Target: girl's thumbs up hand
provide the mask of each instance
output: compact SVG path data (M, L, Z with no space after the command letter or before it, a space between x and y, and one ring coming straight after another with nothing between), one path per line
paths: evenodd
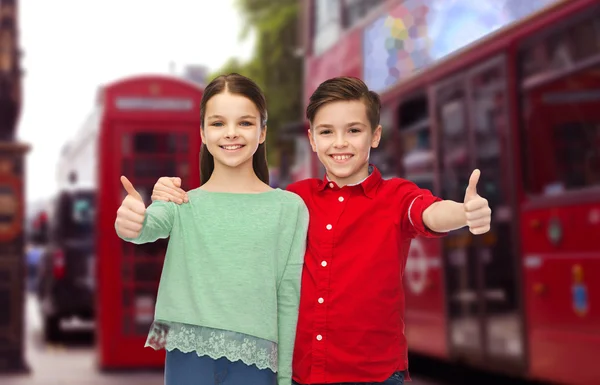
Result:
M125 176L121 176L121 182L128 194L123 201L117 212L117 216L115 224L117 232L120 236L127 238L137 238L141 232L143 223L145 218L146 207L140 194L135 189L129 180Z

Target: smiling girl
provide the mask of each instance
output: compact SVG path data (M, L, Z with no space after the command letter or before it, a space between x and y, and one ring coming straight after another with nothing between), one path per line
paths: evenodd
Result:
M301 198L294 194L269 187L265 145L267 113L265 98L256 84L242 75L232 74L215 78L206 88L201 103L201 187L188 192L182 205L156 200L146 209L140 196L126 177L120 178L128 194L118 211L115 225L117 233L122 239L139 245L170 237L159 288L155 312L155 320L145 345L157 349L166 349L165 385L199 385L219 383L235 385L291 384L291 365L298 311L301 277L308 224L308 211Z

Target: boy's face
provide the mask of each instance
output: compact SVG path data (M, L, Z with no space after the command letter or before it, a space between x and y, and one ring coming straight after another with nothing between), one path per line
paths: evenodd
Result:
M381 136L381 125L373 131L368 120L365 105L362 101L340 101L326 104L320 108L316 114L308 134L312 148L317 154L319 159L326 168L328 176L340 186L357 183L368 176L368 164L371 148L376 148L379 144Z

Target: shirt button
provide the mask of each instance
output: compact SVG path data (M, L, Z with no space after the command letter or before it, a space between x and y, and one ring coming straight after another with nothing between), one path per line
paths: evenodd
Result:
M334 187L334 184L333 183L329 183L329 187L332 188Z
M327 266L327 262L326 261L322 261L321 265L323 266L321 267L326 267Z
M321 341L323 337L321 336L323 335L317 335L316 338L318 341Z
M319 298L318 301L321 305L324 301L324 299L323 298Z
M327 230L331 230L332 229L332 225L330 224L329 224L326 226Z
M344 200L344 198L340 196L339 199L338 197L339 202L343 202Z

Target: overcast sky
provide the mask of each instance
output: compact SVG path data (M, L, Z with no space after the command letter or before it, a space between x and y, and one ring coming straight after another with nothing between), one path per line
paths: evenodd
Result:
M236 56L244 60L250 57L253 44L252 40L242 43L238 39L242 22L231 0L28 0L20 2L20 44L24 53L22 64L25 74L23 80L24 102L17 135L19 139L31 145L33 150L27 155L27 200L32 201L51 196L56 190L56 166L61 147L79 128L92 108L98 86L122 77L140 73L170 73L170 62L174 62L177 73L187 64L202 64L215 71L231 57Z

